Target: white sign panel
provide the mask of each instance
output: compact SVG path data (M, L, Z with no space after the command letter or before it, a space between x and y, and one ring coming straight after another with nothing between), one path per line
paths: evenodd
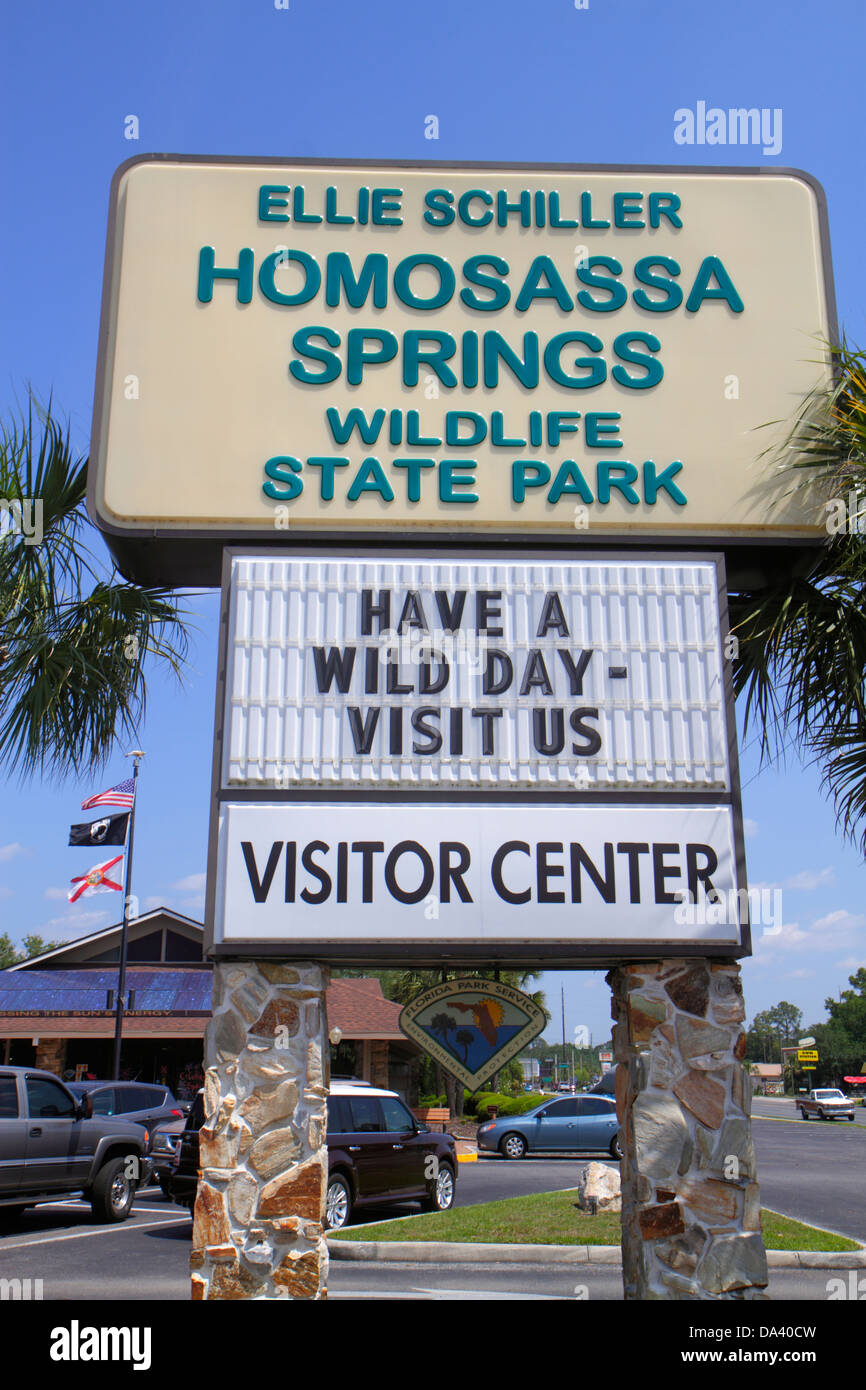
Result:
M233 556L231 566L221 787L296 791L303 787L584 790L730 790L717 572L715 562L692 557L485 562L425 558L361 559L302 556Z
M835 333L820 189L809 176L790 171L393 166L144 157L119 169L114 185L93 444L90 504L108 532L166 537L191 532L244 539L286 527L298 532L571 534L581 530L602 537L816 536L824 517L788 489L770 486L764 450L784 438L785 425L809 390L831 379L819 346Z
M613 948L624 943L737 947L741 935L732 810L725 805L450 805L358 803L225 803L220 808L214 936L216 946L274 943L318 957L328 943L477 944L484 950L496 942L562 945L564 950L601 942Z

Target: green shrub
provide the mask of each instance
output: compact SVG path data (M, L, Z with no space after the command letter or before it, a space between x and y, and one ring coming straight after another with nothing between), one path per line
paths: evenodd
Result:
M489 1105L497 1105L499 1117L521 1115L541 1104L547 1098L539 1093L524 1093L517 1097L495 1092L478 1092L474 1098L477 1119L481 1122L489 1118Z

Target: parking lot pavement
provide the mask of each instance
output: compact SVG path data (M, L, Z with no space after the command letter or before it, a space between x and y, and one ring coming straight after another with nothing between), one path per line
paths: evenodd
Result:
M40 1280L43 1300L113 1300L135 1301L189 1299L189 1259L191 1224L189 1214L179 1207L147 1198L144 1193L125 1222L99 1225L93 1221L89 1204L78 1201L48 1202L25 1212L13 1229L6 1229L0 1237L0 1278Z
M95 1223L88 1203L65 1200L43 1204L24 1213L15 1225L0 1231L0 1277L42 1279L45 1300L188 1300L191 1218L186 1210L164 1201L157 1187L141 1192L127 1222L107 1225ZM862 1128L849 1124L775 1124L758 1116L753 1130L764 1206L866 1242L866 1214L862 1202L862 1175L866 1144ZM573 1283L589 1284L590 1293L577 1296L564 1281L572 1273L547 1269L542 1277L531 1272L524 1279L525 1266L473 1268L468 1279L465 1267L416 1265L410 1280L405 1266L332 1264L330 1287L334 1298L518 1298L523 1290L534 1297L620 1299L620 1276L616 1267L573 1276ZM461 1206L527 1194L574 1188L582 1167L596 1155L551 1155L510 1162L497 1155L481 1155L476 1163L461 1166L456 1192ZM832 1271L778 1271L772 1273L770 1293L774 1299L827 1299ZM363 1222L417 1214L417 1203L363 1211Z
M167 1206L160 1221L147 1206L122 1224L87 1228L84 1209L63 1212L63 1220L80 1226L46 1235L44 1222L56 1218L57 1209L35 1214L40 1228L0 1240L0 1275L5 1278L42 1279L42 1299L82 1305L105 1301L189 1301L190 1220L188 1214ZM567 1266L485 1263L466 1265L331 1262L327 1292L331 1300L432 1301L532 1301L540 1299L605 1302L622 1301L621 1271L618 1266ZM772 1300L828 1301L836 1282L850 1284L853 1271L811 1270L772 1270L769 1290Z

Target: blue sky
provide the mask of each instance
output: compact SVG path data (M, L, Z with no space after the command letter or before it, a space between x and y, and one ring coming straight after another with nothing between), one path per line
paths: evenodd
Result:
M87 450L93 392L108 194L112 172L125 158L147 152L325 157L795 166L815 174L826 190L840 322L852 342L866 345L862 264L866 187L861 176L860 103L866 14L859 0L834 0L822 9L798 0L732 0L721 6L695 6L694 0L592 0L581 10L570 0L450 0L411 5L392 0L292 0L281 10L270 0L150 0L146 6L6 2L0 22L4 69L0 108L3 214L0 223L0 381L6 410L30 383L69 416L76 444ZM754 957L743 966L749 1014L785 998L800 1005L810 1024L866 957L863 858L840 840L817 773L791 756L785 768L759 772L754 749L745 741L741 766L750 881L782 891L782 931L756 935ZM153 672L149 710L139 739L147 754L142 775L133 888L144 906L164 903L195 916L203 910L218 600L211 594L192 600L196 629L191 667L182 690ZM55 786L0 780L0 930L68 938L112 921L110 899L96 896L72 910L66 903L67 880L82 869L82 852L66 848L68 826L97 784ZM781 109L782 149L772 160L751 147L677 145L674 112L697 104ZM566 985L566 1030L585 1025L597 1039L609 1036L608 992L600 974L545 977L557 1022L561 982ZM128 774L120 746L105 773L104 786ZM439 117L439 140L425 139L425 116ZM127 116L138 116L139 140L124 138Z

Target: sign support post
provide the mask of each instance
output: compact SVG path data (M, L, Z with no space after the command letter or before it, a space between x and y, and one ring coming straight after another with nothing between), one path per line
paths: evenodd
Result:
M214 962L214 1014L205 1034L205 1125L200 1132L200 1180L195 1203L191 1263L193 1300L280 1299L318 1299L326 1296L328 1261L322 1222L328 1166L325 1106L329 1083L329 1059L325 1003L327 971L315 963L240 959Z

